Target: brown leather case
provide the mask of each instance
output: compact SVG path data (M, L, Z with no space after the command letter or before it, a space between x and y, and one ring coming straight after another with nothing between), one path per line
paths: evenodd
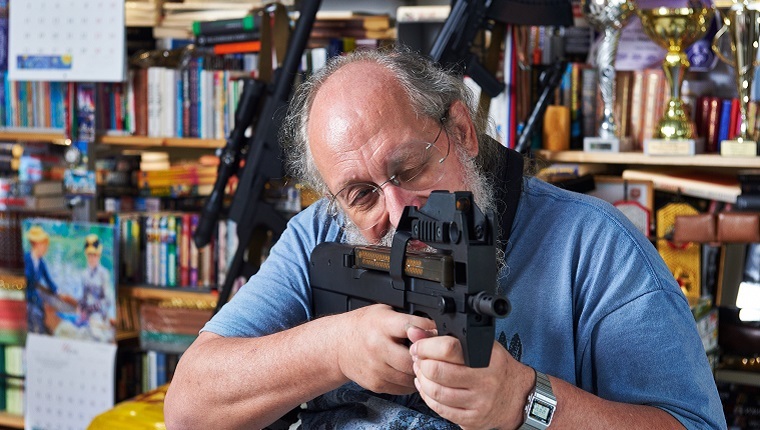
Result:
M717 241L725 243L747 243L760 242L760 216L756 213L732 212L723 212L718 214L717 231Z
M714 214L699 214L697 215L679 215L675 217L673 241L682 243L691 242L708 243L717 241L716 218Z

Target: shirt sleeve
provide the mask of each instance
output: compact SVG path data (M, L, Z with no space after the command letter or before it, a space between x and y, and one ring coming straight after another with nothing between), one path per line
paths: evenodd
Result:
M318 201L291 219L286 229L271 249L268 257L259 270L205 326L201 331L208 331L227 337L252 337L265 335L291 328L308 320L311 315L310 305L311 295L309 284L308 264L311 252L317 244L326 241L336 240L339 234L339 229L328 216L324 215L324 201Z

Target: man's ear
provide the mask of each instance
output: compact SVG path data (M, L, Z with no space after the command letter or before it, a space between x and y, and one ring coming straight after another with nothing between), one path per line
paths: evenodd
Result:
M477 135L473 121L470 115L470 111L461 99L453 102L449 109L450 134L450 138L455 138L454 142L460 145L471 158L477 157L479 148Z

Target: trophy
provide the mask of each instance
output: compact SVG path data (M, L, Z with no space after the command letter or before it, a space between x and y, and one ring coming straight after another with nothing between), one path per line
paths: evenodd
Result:
M690 64L685 52L688 47L702 37L707 31L713 15L712 8L698 4L689 7L673 8L636 9L645 32L655 43L668 50L662 66L670 91L670 97L665 111L654 132L654 138L644 140L644 152L649 155L693 155L704 151L704 139L697 140L693 134L694 126L684 110L684 103L680 96L684 75Z
M631 141L623 136L617 137L617 127L613 113L615 98L615 70L614 66L621 30L625 25L633 12L634 6L632 0L581 0L581 7L584 15L591 25L598 31L604 35L596 53L596 61L598 78L603 106L603 111L597 137L584 137L584 151L620 152L631 150Z
M721 142L720 153L725 156L746 156L753 157L757 155L757 142L753 140L748 129L748 120L747 111L755 70L760 34L760 3L738 0L726 10L721 10L723 17L723 25L716 34L712 44L712 49L721 60L734 68L739 101L741 123L739 136L733 140L726 140ZM720 40L727 32L730 36L731 55L724 55L720 48ZM728 57L733 56L733 61Z

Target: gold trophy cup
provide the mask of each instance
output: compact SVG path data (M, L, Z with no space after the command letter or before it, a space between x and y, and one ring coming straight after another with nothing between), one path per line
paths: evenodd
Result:
M741 123L740 134L737 139L722 141L720 149L721 156L744 156L753 157L757 155L757 142L753 140L748 129L748 118L747 111L755 69L758 64L756 61L760 36L760 6L757 2L743 1L735 1L727 10L720 9L723 20L723 25L716 34L713 40L712 49L721 60L734 68L740 109ZM725 55L720 48L720 39L727 33L730 37L731 54Z
M704 139L697 140L693 134L694 126L684 110L684 103L680 96L684 75L690 64L685 49L705 35L713 15L712 7L699 7L636 9L645 32L655 43L668 50L662 66L670 89L670 97L666 109L655 130L653 139L647 139L644 143L644 152L650 155L692 155L703 151Z

